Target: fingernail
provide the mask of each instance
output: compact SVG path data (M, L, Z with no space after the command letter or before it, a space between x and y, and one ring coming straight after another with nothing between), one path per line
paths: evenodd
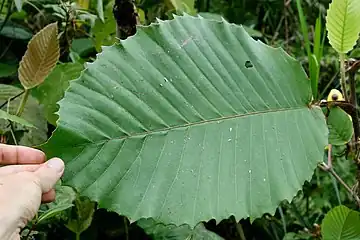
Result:
M55 170L60 173L61 172L64 170L64 164L62 160L58 158L53 158L48 161L47 162L47 166L54 169Z

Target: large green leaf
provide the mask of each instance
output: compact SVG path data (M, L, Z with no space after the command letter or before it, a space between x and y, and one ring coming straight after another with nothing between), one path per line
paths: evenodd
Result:
M323 221L321 227L323 240L353 240L360 239L360 216L359 212L350 209L341 205L334 208L329 212L328 212Z
M322 160L328 132L324 116L320 108L309 105L312 97L310 83L299 63L280 49L275 49L251 38L242 27L227 23L207 20L186 15L138 29L137 34L115 46L105 47L97 60L89 65L78 80L72 81L60 104L58 127L49 141L43 148L49 156L60 156L67 164L63 181L73 186L81 193L99 202L99 206L125 215L134 221L143 217L152 217L157 221L179 224L187 223L194 227L199 221L214 218L218 220L234 215L238 218L261 216L265 212L273 213L280 201L292 199L305 180L309 180L318 162Z
M328 38L331 45L335 50L341 53L346 53L352 49L356 43L359 37L360 31L360 0L333 0L329 7L326 18L326 27L328 31Z
M44 143L47 139L47 123L42 109L34 98L30 96L25 106L24 112L20 117L26 120L37 128L30 128L26 129L20 126L15 130L26 130L24 135L19 142L19 144L27 146L31 146L38 145ZM10 98L17 95L23 90L19 88L10 85L0 84L0 104L6 101ZM14 100L10 103L9 113L15 114L20 102L21 97L19 97ZM8 125L8 121L0 119L0 129L5 129Z
M78 63L66 63L64 64L58 64L50 74L46 78L44 82L40 85L33 89L33 94L39 101L44 107L45 112L47 120L52 124L55 125L58 118L57 112L59 108L57 102L63 98L65 90L69 87L69 81L78 78L80 74L83 69L83 65Z

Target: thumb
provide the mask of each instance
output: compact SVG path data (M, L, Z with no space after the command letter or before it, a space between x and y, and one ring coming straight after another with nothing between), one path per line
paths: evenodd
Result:
M52 158L41 166L35 173L39 180L40 185L43 193L45 193L51 190L63 174L64 170L64 163L61 159L57 158Z

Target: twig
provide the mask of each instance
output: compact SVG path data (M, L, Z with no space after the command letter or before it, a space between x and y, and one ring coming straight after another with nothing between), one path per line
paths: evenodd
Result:
M11 39L9 43L8 44L8 45L0 55L0 59L2 59L6 54L10 48L13 42L13 39Z
M325 171L326 171L333 175L341 185L343 185L348 192L352 195L356 202L357 202L358 206L360 206L360 199L352 190L342 179L334 170L333 168L328 169L325 163L323 163L318 166Z
M12 122L9 120L10 128L10 132L14 141L14 144L17 145L18 145L15 134L14 135L15 130Z
M339 183L344 186L344 187L353 197L357 203L358 206L360 206L360 199L354 192L344 181L335 171L332 166L332 158L331 154L332 150L331 144L329 144L328 153L328 162L327 164L323 162L321 164L317 165L323 170L330 173L330 174L334 176Z
M285 38L285 42L288 42L289 37L288 20L288 16L287 18L288 13L287 8L288 7L287 0L284 0L284 24ZM288 52L289 50L289 45L287 44L286 43L285 48Z
M286 218L283 212L281 205L279 205L278 209L280 214L283 227L283 230L285 234L287 233Z
M321 91L320 97L323 97L326 92L335 79L337 78L340 72L338 71L330 80L327 84L322 92Z
M282 23L284 20L285 19L285 15L283 15L280 20L278 26L277 26L274 34L271 40L271 45L274 45L274 43L279 34L279 31L282 25Z
M235 217L233 216L230 217L230 218L235 226L236 229L238 234L239 234L239 236L240 240L246 240L246 238L241 224L237 222Z
M127 219L124 215L123 219L124 225L125 239L128 240L129 240L129 232Z

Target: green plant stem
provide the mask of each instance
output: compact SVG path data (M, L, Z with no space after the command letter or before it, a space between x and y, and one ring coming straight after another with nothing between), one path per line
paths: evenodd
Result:
M344 53L340 53L340 66L341 82L340 80L341 84L342 92L344 96L346 102L347 100L348 102L348 98L346 90L346 79L345 70L346 72L345 67L345 55Z
M80 234L82 233L76 232L76 238L74 239L79 240L80 240Z
M318 165L321 169L328 172L335 177L336 180L352 195L358 206L360 206L360 199L352 190L344 181L334 170L331 166L330 168L324 163Z
M281 218L281 221L283 226L283 230L285 234L287 233L286 218L282 209L281 204L278 208Z
M22 113L24 109L28 99L30 91L29 89L26 89L22 98L19 106L16 113L17 116L21 116Z
M9 121L10 126L11 128L10 127L10 132L14 141L14 144L17 145L18 145L15 134L13 133L15 132L14 127L11 121Z
M246 240L246 238L241 224L237 222L236 223L236 228L241 240Z
M5 4L6 0L2 0L2 2L0 7L0 11L1 13Z
M125 217L123 217L124 225L125 239L128 240L129 240L129 234L128 225L127 218Z

